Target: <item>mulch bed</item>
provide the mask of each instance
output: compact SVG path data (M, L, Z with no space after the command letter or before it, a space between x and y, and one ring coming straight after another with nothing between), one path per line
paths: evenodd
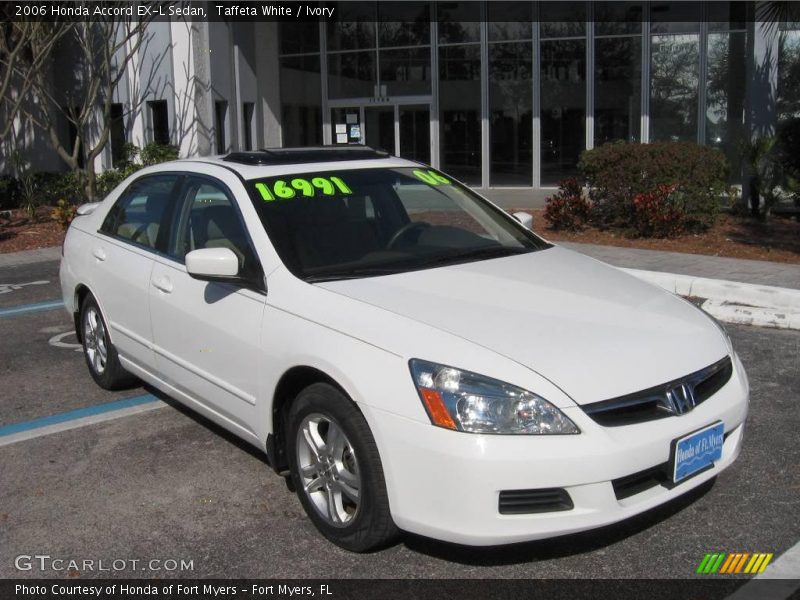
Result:
M800 264L800 222L793 219L774 217L767 223L747 218L734 217L727 214L720 215L715 226L702 234L687 234L671 239L650 239L630 238L619 232L605 231L590 227L581 232L570 232L554 231L548 228L541 209L528 210L534 217L534 230L551 241L565 241L603 245L657 250L787 263Z
M7 253L62 245L64 232L59 224L50 218L51 207L42 207L37 210L36 218L31 219L21 210L11 210L11 220L0 217L0 253Z

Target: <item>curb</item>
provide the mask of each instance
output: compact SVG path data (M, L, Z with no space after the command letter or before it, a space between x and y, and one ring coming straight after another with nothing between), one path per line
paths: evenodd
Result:
M706 298L700 307L719 320L724 322L774 328L800 330L800 290L711 279L679 274L624 268L622 270L640 279L680 296Z
M8 253L0 253L0 267L11 267L50 261L55 260L60 260L61 256L61 246L52 246L49 247L31 250Z

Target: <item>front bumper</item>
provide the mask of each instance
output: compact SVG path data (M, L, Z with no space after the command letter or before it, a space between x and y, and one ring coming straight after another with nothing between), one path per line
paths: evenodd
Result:
M735 460L740 452L749 401L748 382L738 358L734 356L734 371L730 381L713 396L687 414L623 427L602 427L590 419L578 406L564 411L583 431L578 435L550 436L520 436L478 435L449 431L368 407L362 407L380 448L393 518L400 529L447 541L471 545L494 545L540 539L582 531L617 522L674 499L719 474ZM713 467L671 488L660 484L619 500L611 482L670 461L670 441L719 420L724 421L726 437L721 458ZM563 511L526 514L499 514L498 503L501 490L564 488L575 507Z

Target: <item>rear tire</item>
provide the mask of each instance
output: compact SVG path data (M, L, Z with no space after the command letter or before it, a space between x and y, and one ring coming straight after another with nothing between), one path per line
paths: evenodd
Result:
M292 483L307 514L316 527L328 540L345 549L355 552L364 552L389 544L399 533L391 517L382 466L376 444L366 421L352 401L336 388L326 383L317 383L308 387L299 394L288 412L286 442Z
M108 328L98 305L93 296L88 295L81 304L80 317L79 321L84 355L91 376L100 387L109 390L117 390L137 384L137 379L125 370L120 363L117 352L110 340Z

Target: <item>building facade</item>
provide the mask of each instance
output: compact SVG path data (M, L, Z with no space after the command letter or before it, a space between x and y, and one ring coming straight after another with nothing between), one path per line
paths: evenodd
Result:
M788 18L776 23L763 8L770 3L738 2L490 2L335 2L334 18L326 22L181 20L154 22L117 95L118 116L107 152L98 159L102 169L113 165L124 143L172 142L184 156L213 154L264 147L362 143L436 166L492 197L513 203L576 173L581 151L615 140L644 143L662 140L686 140L718 147L730 158L733 184L741 180L741 141L774 132L783 120L800 116L800 24ZM41 167L57 170L57 160L39 152Z

